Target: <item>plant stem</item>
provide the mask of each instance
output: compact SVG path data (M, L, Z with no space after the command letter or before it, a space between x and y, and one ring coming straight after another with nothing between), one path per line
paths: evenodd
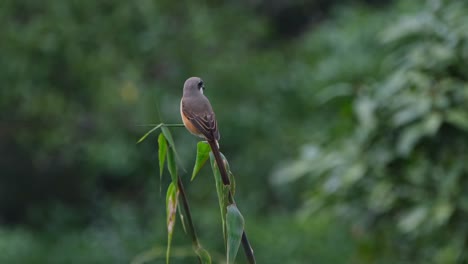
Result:
M151 126L155 127L158 126L175 127L184 127L184 124L169 124L161 123L157 124L152 123L148 124L139 124L136 126Z
M162 126L169 127L184 127L184 124L165 124Z
M186 218L188 225L188 232L192 240L192 243L195 249L199 247L199 242L195 229L192 219L189 205L182 181L180 177L178 177L178 186L180 193L183 206L185 212ZM198 256L200 263L202 263L202 259Z
M241 242L245 253L247 258L248 262L252 264L256 262L252 247L251 247L244 229L242 236L242 242Z

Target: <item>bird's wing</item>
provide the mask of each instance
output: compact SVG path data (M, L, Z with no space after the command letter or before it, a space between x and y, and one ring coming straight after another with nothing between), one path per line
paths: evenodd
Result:
M199 132L205 136L207 140L219 140L220 136L219 135L216 118L214 112L209 112L195 113L185 108L182 102L182 111L186 118L197 128Z

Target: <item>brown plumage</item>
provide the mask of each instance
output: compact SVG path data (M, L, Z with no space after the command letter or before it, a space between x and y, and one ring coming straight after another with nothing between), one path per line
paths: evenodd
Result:
M229 185L230 181L220 153L218 141L220 137L215 114L209 101L203 94L204 86L203 80L198 77L191 77L184 82L183 94L180 106L181 117L186 128L193 134L206 139L210 146L221 174L224 185Z
M215 114L209 101L203 94L204 84L200 78L196 77L191 77L184 83L183 95L180 106L181 115L185 126L192 134L202 137L209 141L218 141L220 137L217 125Z

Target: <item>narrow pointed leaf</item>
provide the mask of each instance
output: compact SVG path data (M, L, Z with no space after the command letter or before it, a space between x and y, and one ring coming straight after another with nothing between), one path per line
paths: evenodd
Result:
M234 263L241 241L244 228L244 220L242 215L238 209L235 204L232 204L227 207L226 223L227 225L227 237L228 235L227 244L227 264L231 264Z
M168 237L166 255L166 264L170 263L169 262L171 246L172 239L176 218L177 204L178 198L177 200L178 192L176 186L172 182L167 189L166 202L166 209L167 223Z
M164 124L162 123L161 123L150 130L140 138L137 142L137 144L141 142L147 138L150 134L159 128Z
M166 138L166 139L171 147L174 147L175 146L173 138L171 133L170 132L170 131L167 127L163 126L162 125L161 130L162 132Z
M161 129L170 147L171 148L173 149L173 153L176 161L178 161L180 165L181 163L181 162L176 150L174 141L172 135L170 131L166 126L162 126ZM183 171L186 171L184 170L186 169L182 168Z
M196 160L191 179L191 181L193 181L200 170L204 165L208 159L209 158L210 148L209 144L207 142L199 141L197 145L197 155Z
M176 187L177 185L178 176L177 173L177 167L175 159L175 153L172 147L170 147L167 152L167 163L169 172L171 176L172 182Z
M211 257L209 253L203 248L200 245L195 251L195 252L198 256L202 264L211 264Z
M226 216L225 195L224 185L222 181L220 173L213 154L210 151L210 160L213 173L215 179L215 183L217 192L221 215L223 234L223 235L225 242L225 246L226 244L226 228L225 230L226 225L226 221L225 216Z
M160 183L161 181L164 168L164 164L166 156L167 150L167 142L165 138L163 133L160 133L158 139L158 154L160 173Z

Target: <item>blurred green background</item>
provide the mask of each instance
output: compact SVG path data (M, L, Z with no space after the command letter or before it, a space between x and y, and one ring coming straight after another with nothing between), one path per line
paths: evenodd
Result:
M183 83L189 76L201 76L206 84L206 92L216 112L222 137L220 144L237 178L236 199L246 222L246 229L259 263L468 263L468 2L459 0L405 0L215 1L63 1L59 0L25 1L3 0L0 4L0 228L0 263L139 263L164 263L166 239L165 214L165 190L170 180L167 175L159 183L156 133L137 146L136 142L155 122L180 123L179 104ZM215 263L224 263L222 232L214 183L209 167L205 168L194 182L189 182L189 173L183 175L201 242L211 254ZM196 139L183 128L172 128L185 171L190 172L195 158ZM172 263L196 263L189 238L184 234L179 220L173 243ZM239 251L239 262L244 263L243 252Z

